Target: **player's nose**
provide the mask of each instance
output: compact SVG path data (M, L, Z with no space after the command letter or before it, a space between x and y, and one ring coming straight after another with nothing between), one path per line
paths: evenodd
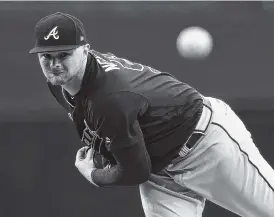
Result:
M51 69L61 69L61 62L56 58L52 58L50 62L50 65Z

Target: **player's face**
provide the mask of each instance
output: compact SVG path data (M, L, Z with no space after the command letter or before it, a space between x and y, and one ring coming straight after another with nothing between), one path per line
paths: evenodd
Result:
M81 68L84 61L83 58L85 57L84 52L83 46L82 46L72 50L67 51L51 52L39 53L38 56L41 67L44 74L48 81L52 83L54 85L63 85L74 78L77 74Z

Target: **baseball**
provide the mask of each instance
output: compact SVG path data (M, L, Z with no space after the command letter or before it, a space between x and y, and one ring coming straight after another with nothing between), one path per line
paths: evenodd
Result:
M184 29L178 36L177 41L177 48L180 55L185 58L190 59L202 59L206 57L211 53L213 45L213 41L212 37L208 31L203 28L195 26Z

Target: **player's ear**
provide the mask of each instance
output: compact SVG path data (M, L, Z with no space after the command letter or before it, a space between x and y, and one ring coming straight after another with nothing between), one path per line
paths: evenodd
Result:
M87 55L88 55L89 49L90 51L90 44L86 44L85 46L84 44L84 54Z

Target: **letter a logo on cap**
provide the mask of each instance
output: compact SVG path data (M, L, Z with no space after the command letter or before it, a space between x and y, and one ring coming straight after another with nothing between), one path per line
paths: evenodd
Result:
M57 26L53 28L48 35L43 38L46 40L48 40L52 35L53 37L53 38L57 40L58 39L59 39L58 31L57 30Z

